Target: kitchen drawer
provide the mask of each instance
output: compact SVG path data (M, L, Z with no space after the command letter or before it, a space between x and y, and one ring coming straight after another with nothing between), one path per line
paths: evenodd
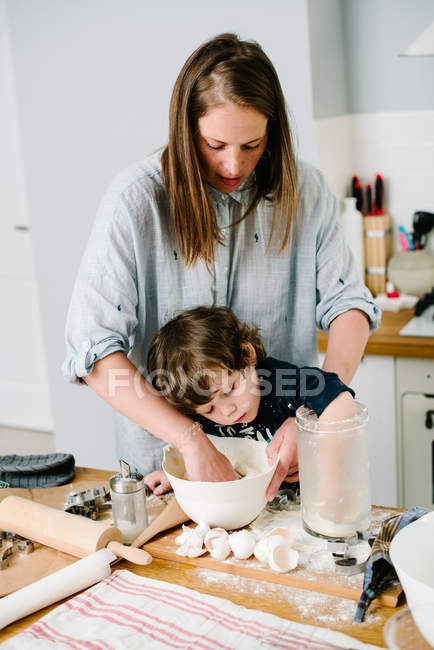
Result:
M408 392L414 392L428 394L434 394L434 359L419 359L398 357L396 360L396 368L397 386L398 396Z

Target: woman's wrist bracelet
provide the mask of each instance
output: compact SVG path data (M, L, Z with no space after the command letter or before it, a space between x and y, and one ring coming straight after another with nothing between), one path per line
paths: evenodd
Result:
M184 429L180 435L179 440L179 444L178 442L177 447L181 452L183 447L187 443L191 441L202 429L201 422L195 421Z

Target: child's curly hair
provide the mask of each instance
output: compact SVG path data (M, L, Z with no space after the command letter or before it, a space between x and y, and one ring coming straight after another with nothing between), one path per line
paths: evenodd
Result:
M160 329L153 339L148 352L147 363L148 378L155 389L161 393L174 407L186 414L191 415L197 407L210 401L210 371L215 370L240 371L250 365L255 365L265 358L265 351L257 326L250 327L245 323L240 321L230 309L222 306L212 307L201 306L180 313ZM257 355L253 360L251 349L249 343Z

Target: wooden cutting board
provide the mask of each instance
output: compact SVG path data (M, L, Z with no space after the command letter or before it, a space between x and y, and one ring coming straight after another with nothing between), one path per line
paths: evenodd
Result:
M179 528L164 534L143 546L153 557L176 562L181 562L200 568L251 578L263 582L269 582L312 591L334 595L358 601L362 592L363 582L363 573L348 577L336 574L334 570L334 562L331 554L324 550L320 556L317 551L315 558L309 558L309 553L300 553L300 559L299 566L294 570L285 574L276 573L262 564L252 556L246 560L239 560L231 556L223 562L215 560L208 554L195 558L190 558L178 555L175 551L178 547L175 542L176 538L180 533ZM384 591L378 600L380 604L391 607L396 607L402 590L401 586L397 584ZM293 512L294 516L301 516L299 512ZM195 527L190 521L189 527Z
M0 571L0 598L53 573L77 561L77 557L34 542L34 551L27 555L16 553L9 557L9 566ZM68 494L72 492L78 492L103 485L108 489L108 482L102 481L84 481L52 488L45 488L32 490L21 488L12 488L0 489L0 501L10 495L18 496L62 510ZM148 515L155 518L165 507L165 500L156 497L148 500ZM104 514L107 520L111 520L111 510ZM5 547L9 544L4 541Z
M143 546L153 557L188 564L202 568L251 578L263 582L270 582L317 592L331 594L358 601L362 590L363 575L348 577L335 575L331 558L328 566L317 567L301 566L287 574L278 574L260 564L256 559L238 560L232 556L223 562L216 561L207 554L198 558L187 558L177 555L175 540L181 531L177 528L170 532L163 533L152 541ZM76 561L77 558L57 550L35 544L35 551L28 555L14 554L7 569L0 572L0 597L12 592ZM76 492L104 484L103 481L86 481L60 487L36 490L14 489L9 488L0 490L0 499L12 494L40 502L61 509L70 491ZM402 590L399 585L386 590L378 600L383 605L395 607ZM148 513L152 519L165 507L165 502L157 497L148 501Z

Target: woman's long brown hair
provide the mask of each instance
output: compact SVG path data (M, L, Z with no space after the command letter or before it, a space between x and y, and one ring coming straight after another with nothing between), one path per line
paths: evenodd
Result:
M169 129L169 142L162 154L163 180L168 190L179 252L187 265L192 265L203 258L209 270L214 261L215 247L221 240L214 207L201 174L200 162L195 144L198 119L214 107L227 102L256 109L268 118L268 138L266 154L257 164L255 170L257 191L249 207L238 223L252 212L262 199L273 202L273 212L269 247L277 231L280 235L279 254L287 245L297 205L297 169L284 98L277 74L271 62L258 44L252 41L242 41L234 34L227 33L216 37L203 44L186 61L175 83L170 104Z

